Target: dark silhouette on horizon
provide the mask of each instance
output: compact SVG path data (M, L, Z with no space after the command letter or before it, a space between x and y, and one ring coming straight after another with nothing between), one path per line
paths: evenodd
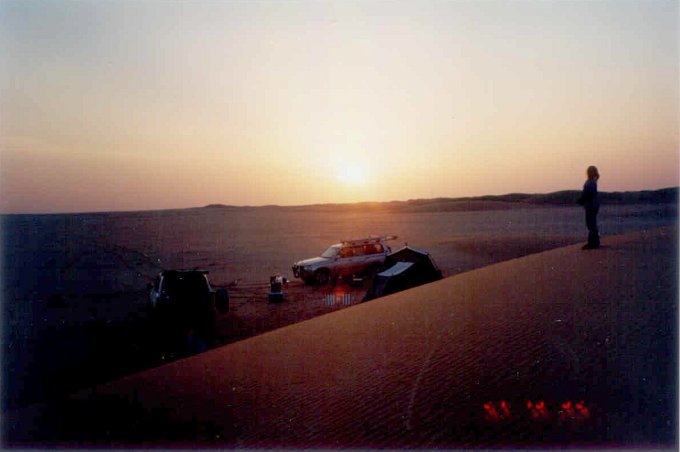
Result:
M600 201L597 189L597 182L600 176L598 170L595 166L589 166L586 171L587 179L583 187L583 191L581 197L576 201L585 208L585 214L586 226L588 230L588 239L586 244L582 249L586 250L599 248L600 244L599 233L597 223L597 216L600 205Z

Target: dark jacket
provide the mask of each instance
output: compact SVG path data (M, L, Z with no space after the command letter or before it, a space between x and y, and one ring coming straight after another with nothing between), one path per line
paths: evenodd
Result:
M581 205L585 208L589 210L598 210L600 206L599 196L597 189L597 181L593 179L588 179L585 183L583 187L583 191L581 196L576 202Z

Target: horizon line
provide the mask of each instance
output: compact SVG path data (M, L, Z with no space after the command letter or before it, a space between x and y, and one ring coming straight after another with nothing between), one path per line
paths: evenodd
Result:
M483 201L495 201L483 198L500 198L512 196L545 196L573 192L577 193L581 190L566 189L549 192L533 193L512 192L496 195L487 194L482 195L455 197L412 198L405 200L373 201L339 202L326 202L306 204L298 204L284 205L278 204L246 205L240 205L216 203L211 203L200 206L174 207L155 209L151 208L128 210L99 210L52 212L0 212L0 216L37 215L76 215L99 214L156 212L182 210L215 208L250 209L277 208L299 208L322 207L356 206L364 204L374 204L374 205L423 201L472 201L476 200ZM599 194L623 194L668 191L669 190L680 190L680 185L653 189L631 190L621 191L603 191ZM520 202L506 200L504 202Z

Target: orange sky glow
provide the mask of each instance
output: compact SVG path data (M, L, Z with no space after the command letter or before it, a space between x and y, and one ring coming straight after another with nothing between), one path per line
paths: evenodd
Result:
M600 167L602 191L653 189L678 185L678 1L392 1L283 1L110 2L10 1L0 2L0 213L138 210L191 207L215 203L238 205L294 205L335 202L380 201L579 189L587 165Z

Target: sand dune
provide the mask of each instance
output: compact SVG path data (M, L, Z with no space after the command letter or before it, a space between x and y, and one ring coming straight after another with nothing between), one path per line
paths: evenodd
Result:
M235 447L272 446L339 447L436 447L510 445L671 446L676 443L677 311L677 232L674 227L608 238L604 249L586 252L570 246L504 262L293 325L79 393L61 404L36 406L7 415L9 444L160 444Z
M489 195L473 197L416 199L410 199L406 201L372 202L363 202L340 204L333 203L295 206L279 206L273 205L257 207L250 206L245 209L271 208L278 209L291 209L299 211L323 211L330 212L347 211L420 212L465 211L496 210L503 210L517 208L527 208L532 206L557 205L573 205L582 192L575 190L563 190L555 192L538 194L518 193L513 193L502 195ZM600 192L600 197L605 204L672 204L677 205L678 197L678 187L669 187L664 189L627 192ZM211 204L204 207L210 209L224 209L235 210L241 207L219 204Z

